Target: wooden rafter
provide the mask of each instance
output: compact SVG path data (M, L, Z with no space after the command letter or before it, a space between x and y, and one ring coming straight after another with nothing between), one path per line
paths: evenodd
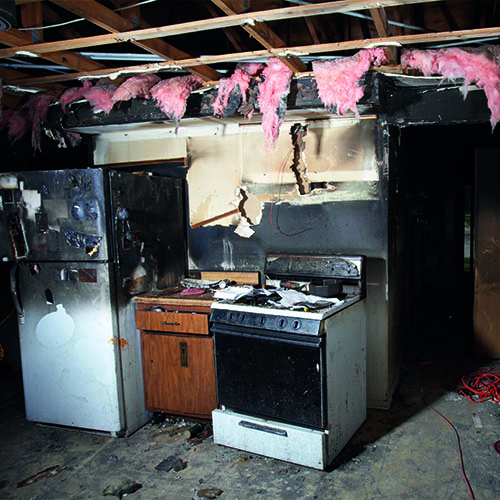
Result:
M265 48L269 49L286 47L286 43L273 31L265 24L261 22L257 22L252 25L243 25L242 27ZM245 9L243 0L212 0L212 2L220 8L226 15L234 15L243 13ZM293 72L303 72L306 70L306 66L297 58L281 58L282 62L288 66Z
M44 22L48 25L62 25L54 28L61 37L67 39L75 39L81 37L81 33L72 25L63 25L64 21L50 6L49 2L42 2L42 10Z
M315 45L316 44L322 43L321 42L318 36L315 24L313 23L312 19L308 18L304 18L305 22L312 41Z
M355 50L377 46L411 45L423 43L463 40L474 40L474 39L500 36L500 27L488 28L428 34L407 35L381 38L376 38L303 46L292 47L285 49L273 49L212 56L175 61L175 66L188 68L204 62L210 64L225 62L236 62L252 60L256 58L277 57L281 56L283 52L291 51L295 54L306 55ZM27 80L20 80L16 83L32 84L67 81L79 78L83 79L91 77L95 78L109 76L110 70L106 70L82 72L78 75L58 75L41 78L34 78ZM111 70L117 74L159 72L170 69L170 63L155 63L150 64L117 68Z
M24 28L34 28L43 26L42 5L39 1L38 3L26 4L20 6L21 21ZM33 30L31 33L32 37L32 41L37 43L43 40L43 30Z
M234 26L252 25L256 22L275 21L279 20L365 10L373 8L434 2L438 2L443 0L341 0L331 2L253 12L191 22L174 25L102 35L70 40L51 42L25 47L26 50L39 55L43 53L97 46L128 42L133 42L171 36L224 28ZM16 49L0 49L0 58L16 56ZM74 3L79 5L80 1Z
M14 81L26 80L26 79L30 78L27 74L17 70L11 68L5 67L0 67L0 77L5 84L9 84ZM39 90L46 91L57 95L64 91L67 87L58 83L47 82L45 83L39 83Z
M55 52L45 52L39 57L77 71L90 71L102 69L106 69L106 66L102 64L75 53L68 51L57 51ZM0 43L14 48L15 52L24 51L26 46L33 46L32 43L31 35L13 28L7 31L0 31ZM4 50L12 50L10 49L1 49Z
M226 36L234 48L239 52L243 50L240 38L234 28L224 28L223 31ZM209 12L213 18L219 17L216 11L211 4L207 2L205 6Z
M375 9L370 9L370 12L377 31L378 37L388 37L392 36L392 31L387 19L386 13L383 8L377 8ZM386 49L386 54L391 65L395 65L397 62L397 51L395 47L391 47Z
M132 22L93 0L80 0L76 2L71 0L50 0L54 3L79 16L84 17L89 21L112 33L126 32L133 29L134 27ZM167 61L171 62L176 59L185 59L190 57L188 54L176 48L162 40L157 39L155 40L131 41L136 45L150 52L163 58ZM189 71L199 76L205 80L218 80L221 75L216 71L205 65L201 65L190 68Z

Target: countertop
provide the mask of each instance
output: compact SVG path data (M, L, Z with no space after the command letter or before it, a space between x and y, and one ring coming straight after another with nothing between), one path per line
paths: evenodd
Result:
M178 310L188 310L203 312L209 312L212 303L216 300L213 296L212 291L207 291L202 294L196 295L181 295L182 288L178 287L171 287L171 288L134 297L134 301L139 305L139 308L144 310L150 306L158 306L163 307L167 310L177 309Z

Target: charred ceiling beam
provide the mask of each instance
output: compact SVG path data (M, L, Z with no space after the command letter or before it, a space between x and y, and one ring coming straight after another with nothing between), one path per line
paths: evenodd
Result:
M255 24L242 26L249 35L256 39L262 46L268 49L286 47L286 43L272 30L265 24L261 22L256 22ZM212 2L220 8L227 15L233 15L245 13L245 2L242 0L212 0ZM279 58L290 69L295 72L303 72L307 69L305 64L299 59L295 57Z
M116 13L93 0L80 0L77 2L69 0L50 0L54 3L78 16L86 18L89 21L112 33L126 32L134 29L133 23ZM171 63L177 59L183 60L191 56L162 40L157 39L140 41L131 40L131 42L149 52L159 56ZM218 80L221 75L213 69L203 64L191 67L187 70L205 80Z
M434 2L438 2L443 0L340 0L335 1L296 7L291 7L233 15L214 19L207 19L174 25L102 35L76 39L44 43L37 45L31 45L25 49L36 54L104 45L127 42L133 42L209 30L220 29L227 27L250 25L260 22L273 21L347 12L353 12L373 8ZM16 49L1 49L0 58L16 56ZM70 2L79 4L84 2ZM67 0L67 4L71 3Z

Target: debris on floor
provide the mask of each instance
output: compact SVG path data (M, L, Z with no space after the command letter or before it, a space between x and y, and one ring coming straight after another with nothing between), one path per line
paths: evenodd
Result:
M202 498L204 498L212 500L219 496L223 493L223 490L214 488L208 488L210 489L205 488L207 489L201 489L197 491L197 497L201 499Z
M23 487L34 483L46 478L54 476L58 474L67 468L59 465L55 465L57 466L52 466L45 469L25 479L18 482L16 487Z
M181 471L187 467L187 463L180 458L175 456L170 456L160 462L155 468L157 470L168 472L173 468L177 472Z
M117 485L108 485L102 492L103 496L114 496L120 499L124 496L137 491L142 488L142 484L131 480L126 479Z

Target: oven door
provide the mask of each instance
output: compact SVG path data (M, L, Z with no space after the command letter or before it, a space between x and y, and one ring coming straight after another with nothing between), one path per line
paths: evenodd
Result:
M241 413L316 429L324 429L326 425L325 374L325 357L324 338L276 332L223 324L214 324L212 330L214 334L217 390L218 404Z

